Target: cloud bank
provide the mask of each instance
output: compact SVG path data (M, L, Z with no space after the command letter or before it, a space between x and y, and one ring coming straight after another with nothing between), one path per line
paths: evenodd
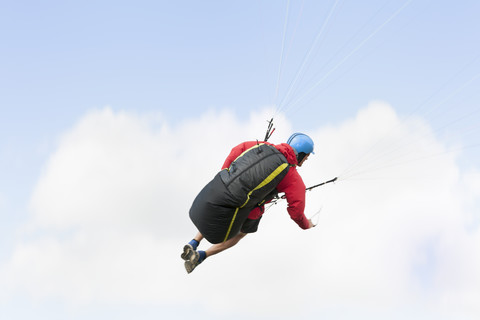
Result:
M264 110L243 121L229 111L205 113L202 117L171 126L159 115L141 115L104 109L88 113L70 130L63 135L37 183L31 198L31 218L21 231L11 257L1 265L0 296L7 300L20 293L38 301L56 299L72 306L98 304L147 303L177 310L200 308L207 318L237 315L253 318L313 318L322 315L327 319L373 318L472 319L480 316L480 235L478 217L480 174L475 170L464 172L456 163L457 154L451 154L422 119L400 120L392 107L382 102L373 102L354 117L336 125L321 127L309 133L316 143L316 154L299 170L308 186L339 175L339 182L308 193L307 212L310 216L320 208L319 227L302 232L287 216L284 203L271 207L262 221L259 232L244 239L237 247L209 259L190 275L186 274L179 256L184 243L192 238L196 231L188 217L188 210L196 194L216 173L231 148L242 141L263 138L265 123L258 119L268 119L273 110ZM293 126L283 116L278 116L272 142L285 141Z

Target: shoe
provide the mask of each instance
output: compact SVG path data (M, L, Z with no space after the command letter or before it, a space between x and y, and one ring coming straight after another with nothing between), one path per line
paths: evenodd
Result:
M181 258L186 261L190 260L193 255L194 255L195 251L192 246L193 245L187 244L186 244L183 249L183 253L181 254Z
M191 273L201 262L200 261L200 254L196 251L192 251L191 254L190 259L186 260L184 264L187 273Z

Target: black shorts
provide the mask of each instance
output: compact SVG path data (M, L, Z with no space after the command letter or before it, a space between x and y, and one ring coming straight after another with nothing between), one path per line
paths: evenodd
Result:
M257 219L246 219L241 228L241 232L246 233L255 233L258 229L259 224L261 219L261 217Z

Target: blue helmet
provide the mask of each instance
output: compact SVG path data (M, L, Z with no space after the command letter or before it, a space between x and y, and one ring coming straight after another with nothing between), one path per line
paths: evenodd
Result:
M314 151L314 143L312 139L307 135L302 133L293 133L287 141L287 145L288 143L297 153L298 154L302 153L307 154L313 153L314 155L313 149Z

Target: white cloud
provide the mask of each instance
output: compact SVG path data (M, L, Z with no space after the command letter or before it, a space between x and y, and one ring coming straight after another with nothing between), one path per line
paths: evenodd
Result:
M248 305L240 314L251 317L276 316L340 315L338 310L359 310L358 316L383 318L397 312L430 315L432 319L444 315L472 317L480 315L478 304L480 289L480 234L472 213L478 206L480 176L474 172L463 172L456 166L454 154L445 154L446 149L434 136L427 124L416 118L400 121L394 110L385 103L375 102L352 119L337 126L323 127L311 133L316 143L316 154L300 170L308 186L340 175L340 182L308 193L307 213L311 214L323 205L319 225L315 230L301 231L287 216L283 203L268 211L257 234L249 236L236 247L208 260L190 275L185 274L179 254L184 243L194 235L195 230L188 218L188 210L195 195L216 173L232 146L244 140L262 138L271 111L265 110L241 122L230 112L209 112L200 118L171 127L157 116L137 115L105 109L88 113L63 137L36 186L31 203L32 218L10 260L2 266L3 296L10 296L15 292L25 292L37 299L60 298L71 304L138 302L199 305L213 314L238 314L238 305ZM273 142L285 141L292 128L287 120L278 116ZM425 157L441 153L441 157ZM346 319L349 311L342 311Z

